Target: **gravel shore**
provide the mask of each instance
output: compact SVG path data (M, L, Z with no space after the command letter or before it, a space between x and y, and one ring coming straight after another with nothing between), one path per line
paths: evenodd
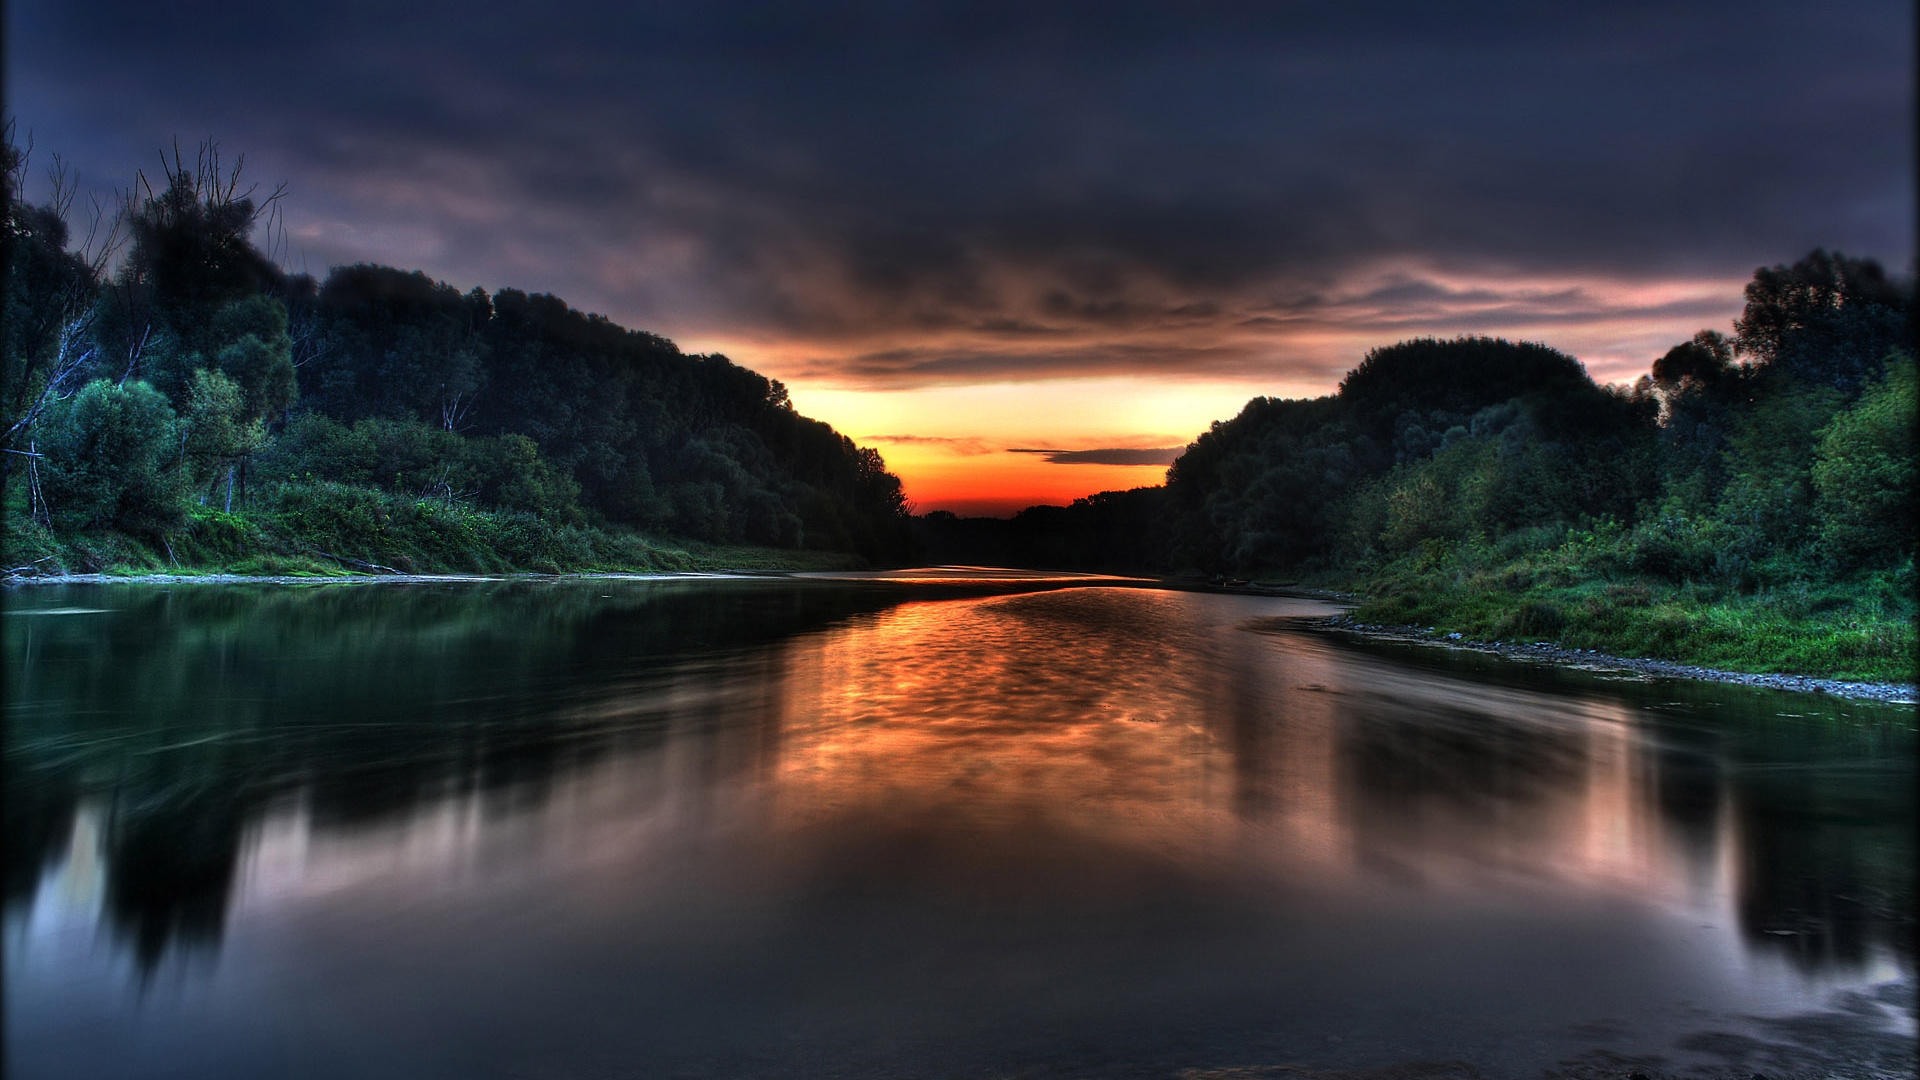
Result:
M1919 702L1914 683L1855 682L1795 675L1740 673L1646 658L1618 657L1590 650L1568 649L1546 642L1527 643L1478 641L1417 626L1391 626L1361 623L1344 614L1308 624L1312 628L1329 634L1472 651L1514 659L1598 671L1625 672L1651 677L1695 679L1903 704Z

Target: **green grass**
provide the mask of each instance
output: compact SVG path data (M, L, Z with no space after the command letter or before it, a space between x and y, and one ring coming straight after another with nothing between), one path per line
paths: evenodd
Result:
M73 573L286 576L322 578L371 573L450 574L814 570L854 568L865 564L853 554L700 543L646 535L630 529L549 521L529 513L488 510L457 502L415 498L326 481L265 486L254 493L245 510L232 512L193 503L178 527L146 537L114 533L62 534L30 519L19 505L8 505L4 569L44 574Z
M1354 616L1364 622L1428 626L1483 641L1547 642L1624 656L1654 658L1748 673L1787 673L1856 680L1911 682L1920 663L1916 642L1912 566L1837 580L1785 580L1747 593L1724 585L1672 581L1624 572L1592 557L1592 547L1575 538L1553 549L1502 558L1502 553L1467 547L1428 550L1377 568L1353 589L1364 597Z

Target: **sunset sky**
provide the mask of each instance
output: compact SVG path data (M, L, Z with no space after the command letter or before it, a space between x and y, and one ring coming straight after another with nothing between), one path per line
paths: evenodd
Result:
M1486 334L1545 342L1579 357L1600 381L1630 381L1667 347L1704 327L1728 330L1752 270L1826 246L1909 271L1913 257L1913 6L1903 0L1586 5L981 3L745 4L336 2L323 5L16 0L8 6L7 109L41 167L57 153L103 196L156 169L161 147L213 138L266 188L286 180L284 262L300 271L365 260L420 270L458 286L538 291L784 379L799 409L882 451L918 509L989 513L1158 481L1178 447L1255 395L1322 395L1372 347L1422 335Z

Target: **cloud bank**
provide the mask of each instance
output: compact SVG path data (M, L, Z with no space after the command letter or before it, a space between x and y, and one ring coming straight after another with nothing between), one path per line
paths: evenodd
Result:
M631 325L729 349L781 378L871 388L1149 373L1329 385L1370 346L1418 335L1488 333L1544 340L1622 373L1699 326L1724 326L1751 271L1825 245L1904 267L1912 260L1911 6L1890 0L1562 6L1519 4L1171 5L1139 3L519 4L164 5L23 0L11 6L10 106L40 147L61 152L96 186L122 185L164 145L213 135L264 180L289 180L290 251L317 273L333 262L384 261L468 285L546 290Z

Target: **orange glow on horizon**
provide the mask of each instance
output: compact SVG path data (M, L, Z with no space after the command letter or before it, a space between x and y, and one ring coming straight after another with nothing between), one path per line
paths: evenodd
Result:
M979 464L980 459L920 462L910 459L898 466L887 456L891 469L904 480L906 493L915 514L946 509L964 517L980 516L1007 517L1032 505L1063 505L1097 492L1158 485L1164 482L1166 466L1056 465L1039 456L1007 453Z
M1215 420L1233 416L1261 389L1239 382L1194 382L1179 386L1136 376L864 391L807 383L791 386L795 407L804 414L828 422L861 445L874 447L902 482L915 514L947 509L962 516L1007 516L1032 505L1062 505L1098 492L1162 484L1167 465L1058 464L1041 454L1008 452L1015 447L1063 450L1182 448Z
M1597 383L1630 383L1669 347L1704 327L1727 327L1740 308L1742 281L1707 278L1648 280L1540 277L1497 271L1470 273L1402 260L1357 273L1327 291L1324 303L1296 303L1285 295L1218 297L1217 314L1204 319L1127 327L1062 324L1044 347L977 327L947 327L934 331L877 325L840 336L794 337L768 329L680 335L689 350L719 352L788 384L796 409L881 452L918 514L944 509L967 516L1008 516L1023 508L1164 482L1165 466L1066 464L1006 451L1015 447L1072 450L1184 447L1215 422L1231 419L1254 397L1312 398L1335 392L1340 379L1374 348L1418 337L1490 336L1543 343L1581 359ZM1169 294L1165 304L1196 298ZM1408 282L1424 287L1399 294Z

